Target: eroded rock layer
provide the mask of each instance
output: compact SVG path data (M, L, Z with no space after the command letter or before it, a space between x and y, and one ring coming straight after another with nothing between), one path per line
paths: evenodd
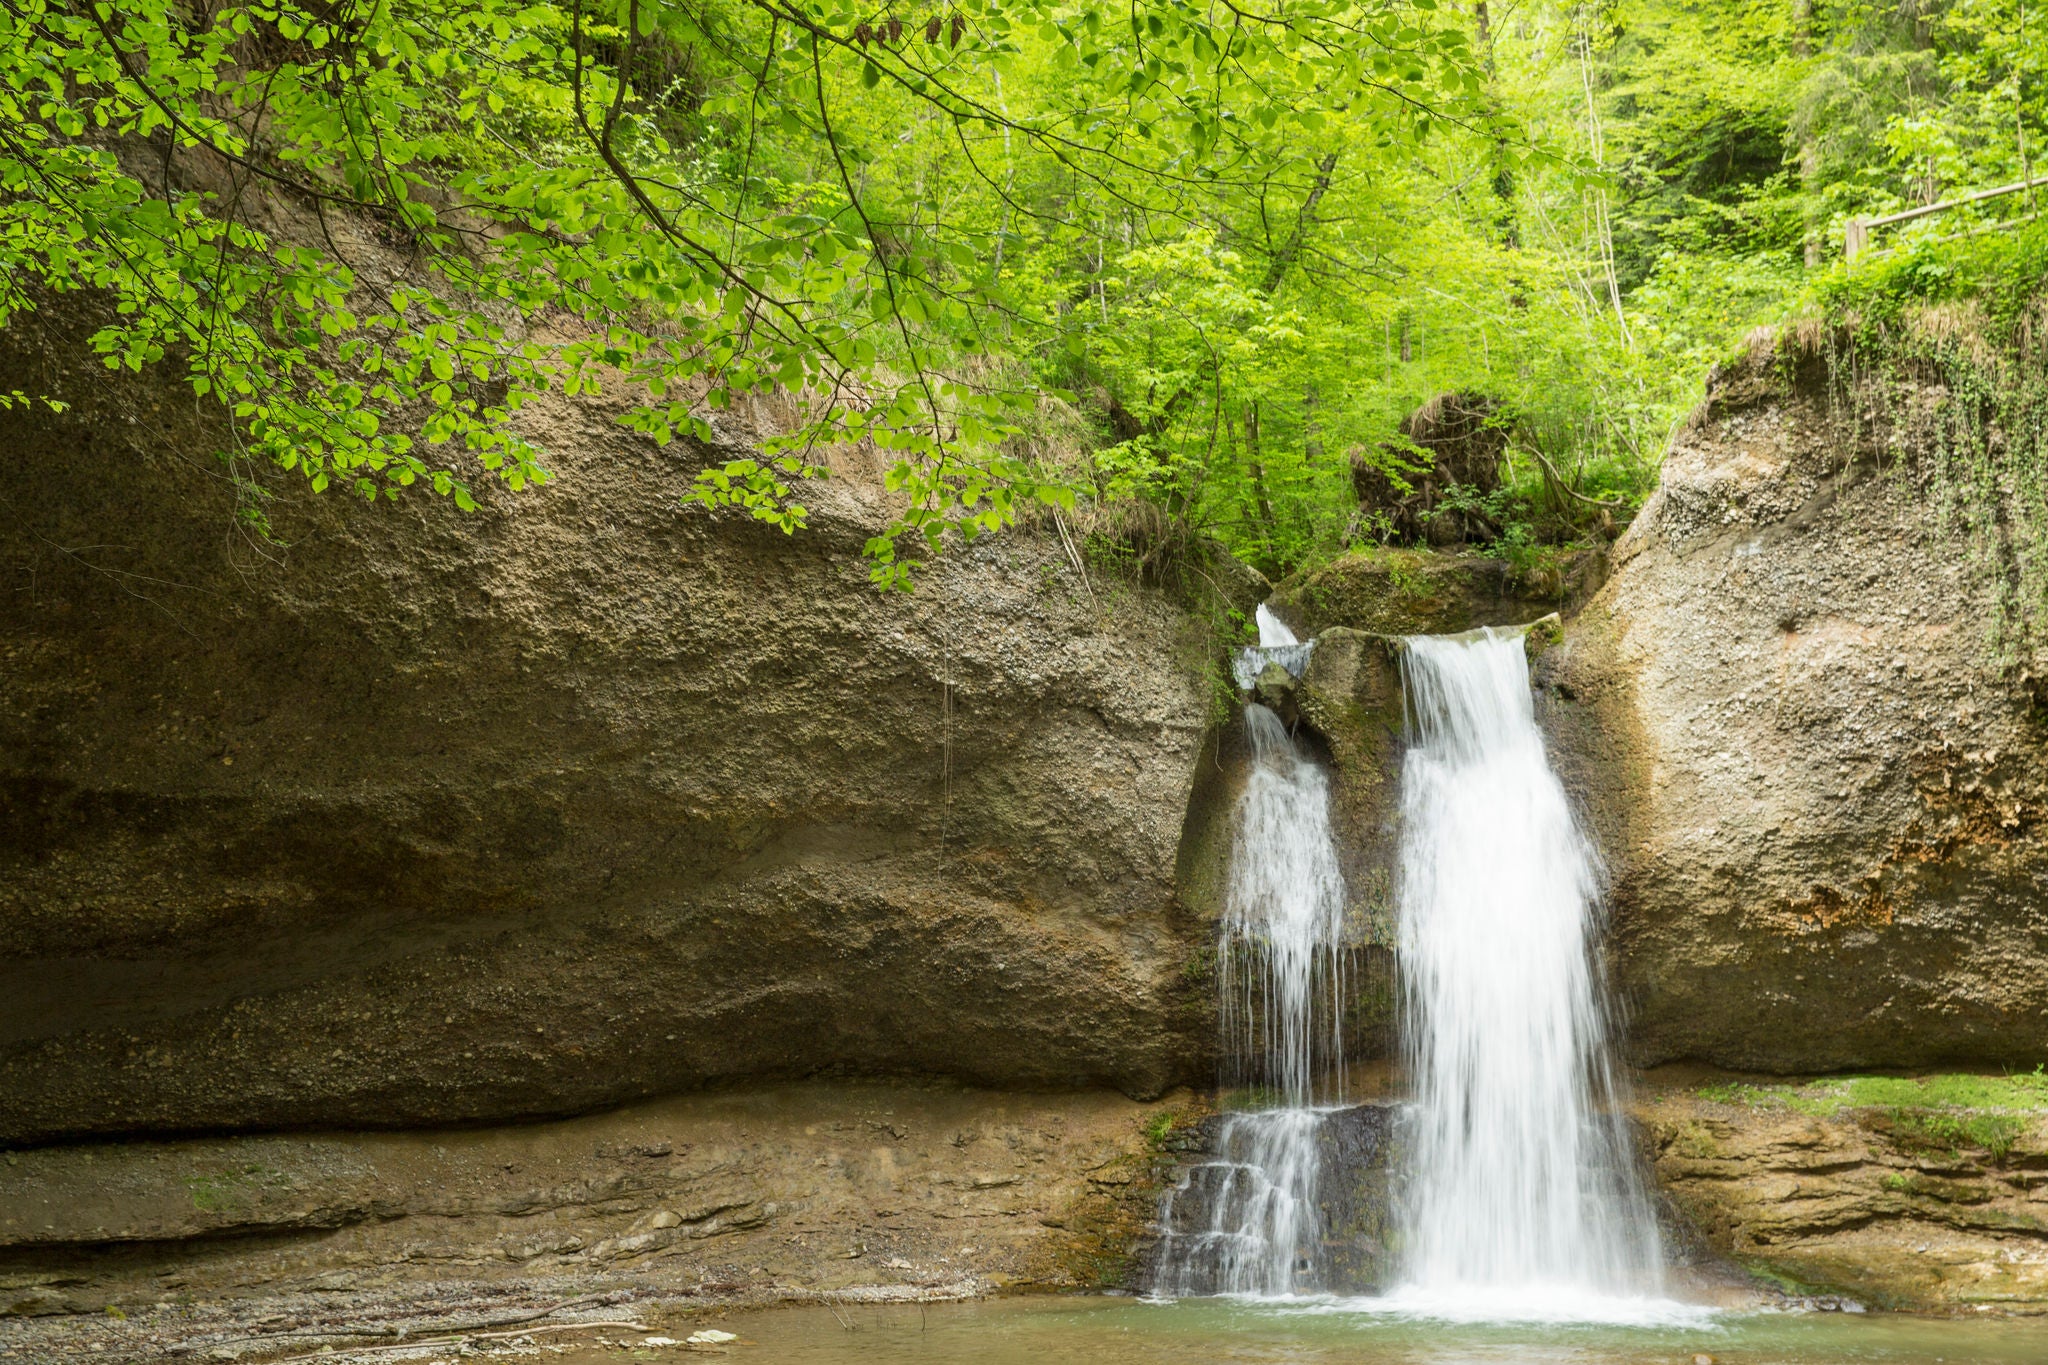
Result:
M1854 1083L1778 1088L1725 1082L1700 1086L1651 1086L1637 1105L1659 1182L1671 1200L1719 1251L1776 1280L1790 1292L1842 1293L1871 1306L1925 1311L1996 1307L2028 1311L2048 1300L2048 1125L2037 1112L1970 1110L1916 1103L1858 1103Z
M400 1327L417 1337L566 1303L640 1303L617 1317L688 1307L844 1294L849 1300L977 1295L1006 1286L1070 1288L1121 1284L1137 1229L1157 1202L1167 1146L1196 1125L1186 1094L1144 1105L1113 1093L1006 1095L942 1085L810 1082L675 1097L576 1119L454 1132L243 1136L48 1148L12 1155L0 1184L0 1347L41 1362L204 1358L357 1345Z

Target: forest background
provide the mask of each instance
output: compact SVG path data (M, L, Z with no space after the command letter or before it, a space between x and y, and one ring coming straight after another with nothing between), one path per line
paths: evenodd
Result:
M908 586L920 555L1005 523L1026 507L1138 510L1179 537L1211 536L1274 576L1397 534L1353 493L1359 465L1401 482L1428 465L1400 423L1435 394L1479 395L1507 444L1504 484L1448 498L1492 527L1486 552L1510 556L1610 530L1654 485L1661 452L1713 361L1840 283L1848 222L2032 177L2044 134L2041 24L2020 0L1512 0L1093 5L1084 0L871 7L806 0L240 4L0 0L0 322L65 290L101 290L116 306L95 341L111 366L174 365L237 420L226 464L255 530L280 469L373 498L429 488L468 504L478 476L524 486L548 475L512 419L536 392L617 383L637 400L630 422L658 439L714 436L719 412L750 392L795 399L795 428L761 453L703 468L691 498L797 528L825 444L867 440L891 453L904 515L868 547L877 583ZM264 197L370 218L412 264L377 273L326 236L267 232ZM1943 214L1886 234L1885 249L2032 217L2031 191Z

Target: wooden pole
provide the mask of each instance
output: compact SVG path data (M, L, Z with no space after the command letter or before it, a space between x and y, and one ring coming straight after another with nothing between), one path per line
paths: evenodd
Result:
M1852 260L1869 246L1870 229L1895 225L1965 205L2020 192L2030 192L2036 187L2048 183L2048 176L2031 178L2018 182L1961 196L1957 198L1873 218L1851 218L1845 226L1844 245L1845 257Z

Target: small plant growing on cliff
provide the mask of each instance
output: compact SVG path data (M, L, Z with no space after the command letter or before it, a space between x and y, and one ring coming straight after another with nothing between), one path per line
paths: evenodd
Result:
M1882 1114L1892 1140L1903 1148L1960 1155L1964 1150L1982 1150L1995 1164L2003 1165L2027 1126L2018 1116L2006 1114L1960 1114L1935 1110L1892 1108Z

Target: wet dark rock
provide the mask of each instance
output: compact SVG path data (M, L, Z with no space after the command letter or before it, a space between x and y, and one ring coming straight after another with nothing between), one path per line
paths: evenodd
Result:
M1324 1237L1318 1279L1330 1291L1351 1294L1377 1293L1391 1287L1398 1241L1392 1207L1391 1179L1395 1158L1399 1105L1378 1102L1337 1111L1326 1117L1322 1128Z
M1297 1284L1305 1290L1367 1295L1385 1289L1391 1281L1393 1236L1390 1183L1398 1106L1373 1102L1325 1113L1316 1131L1319 1160L1318 1183L1323 1232L1310 1264L1297 1268ZM1221 1133L1230 1116L1216 1114L1202 1123L1202 1147L1186 1156L1173 1191L1162 1209L1162 1227L1149 1249L1144 1281L1153 1292L1173 1292L1159 1281L1160 1260L1169 1244L1165 1232L1185 1240L1212 1223L1214 1203L1229 1186L1231 1171L1215 1163L1222 1153ZM1221 1289L1221 1246L1206 1252L1198 1248L1186 1267L1180 1288L1192 1294L1211 1294Z
M1268 662L1259 673L1254 683L1253 694L1257 701L1278 713L1284 722L1291 724L1294 719L1297 685L1297 679L1280 662Z

